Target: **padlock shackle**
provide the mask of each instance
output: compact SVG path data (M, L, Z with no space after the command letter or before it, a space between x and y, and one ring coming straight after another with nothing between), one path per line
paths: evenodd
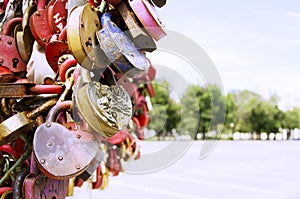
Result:
M65 101L61 102L57 104L53 107L52 107L47 116L46 121L47 122L54 122L58 116L60 112L61 113L63 111L70 109L72 105L72 101Z
M8 36L13 30L17 24L21 24L23 19L21 17L17 17L15 18L14 18L8 21L5 25L3 29L2 35L4 35Z

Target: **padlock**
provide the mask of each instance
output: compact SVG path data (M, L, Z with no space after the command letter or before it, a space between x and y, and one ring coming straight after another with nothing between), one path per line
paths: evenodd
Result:
M44 48L46 48L47 44L49 43L50 39L54 33L49 27L47 17L47 10L44 8L46 3L46 0L39 0L38 3L37 11L30 17L30 27L32 34L39 45L40 45Z
M20 56L22 60L26 63L29 61L32 51L33 48L34 38L31 32L31 30L29 26L29 21L31 16L36 10L37 9L35 5L32 5L27 8L23 16L22 23L21 25L16 26L14 36L17 49Z
M46 58L53 71L56 72L58 71L58 62L60 57L66 54L68 54L70 53L69 49L68 44L66 41L66 29L65 29L58 35L53 35L46 48L45 54L46 56Z
M116 176L119 175L119 171L120 172L122 168L121 167L120 158L119 158L117 153L116 148L113 147L109 149L108 154L109 154L108 159L107 165L109 169L109 171L114 175L112 176Z
M9 35L16 25L22 22L22 18L14 18L6 24L4 28L3 35L0 35L0 53L1 51L0 58L0 66L4 66L8 68L10 71L15 72L22 72L26 70L26 65L21 58L17 50L15 41L13 37L9 36Z
M24 111L20 113L16 114L11 117L10 117L0 124L0 145L6 144L6 143L10 142L18 137L23 133L27 132L32 129L35 125L35 118L46 111L54 105L56 101L55 99L52 99L42 104L38 107L28 112L29 111Z
M41 173L37 175L30 175L26 177L23 188L24 190L24 199L54 199L52 198L59 199L63 199L67 196L68 188L68 180L56 180L48 177L42 173Z
M104 54L99 50L96 51L97 41L95 33L100 29L100 24L97 12L90 4L86 4L85 6L81 6L76 8L71 12L69 18L68 17L67 34L68 42L70 50L77 61L81 66L87 69L100 68L104 68L108 64L106 60L107 60Z
M136 47L133 42L131 42L129 38L121 31L121 29L116 26L116 24L111 21L111 13L104 13L101 18L102 29L96 33L98 41L99 41L100 47L104 52L112 64L123 74L125 74L130 77L134 77L148 70L149 65L148 64L145 55L138 49Z
M143 26L152 37L157 41L166 35L166 33L164 29L164 25L163 25L155 8L149 1L150 0L128 0L130 6L133 11Z
M132 11L130 11L125 2L122 2L118 7L118 9L122 17L126 24L133 39L133 41L139 49L144 50L150 52L156 50L156 45L152 38L145 32L140 28L138 23L134 16L132 15Z
M134 131L136 135L139 140L144 140L145 136L144 137L144 132L142 128L140 123L140 119L139 119L136 117L132 117L132 119L135 124L135 129Z
M59 33L63 30L67 23L67 18L68 14L67 7L68 0L55 0L51 6L48 3L47 10L47 14L48 24L53 31L54 32L58 34Z
M36 130L33 141L33 150L35 159L39 168L44 174L53 179L68 179L79 175L84 172L95 156L98 148L98 143L95 137L91 134L82 130L78 129L71 131L60 124L55 122L57 117L60 112L70 109L72 103L70 100L56 104L49 112L45 123L39 126Z
M156 6L160 8L164 6L166 4L166 0L151 0Z
M78 91L74 92L75 96L75 104L74 108L94 130L100 134L105 137L110 137L127 126L129 122L132 115L132 106L130 97L126 91L122 86L111 86L103 85L98 82L90 82L82 86Z

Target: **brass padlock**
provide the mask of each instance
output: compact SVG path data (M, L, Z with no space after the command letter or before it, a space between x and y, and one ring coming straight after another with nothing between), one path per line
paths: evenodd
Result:
M27 8L23 16L22 24L16 26L14 35L15 41L17 48L19 54L22 60L26 63L28 63L29 60L32 52L34 40L34 38L31 32L31 30L29 26L29 21L31 16L36 10L37 9L35 5L32 5Z
M86 4L85 6L81 6L74 9L70 14L69 19L68 17L67 34L68 42L70 50L77 61L81 66L87 69L98 68L102 68L106 67L108 63L107 59L103 53L98 50L96 54L97 41L95 33L101 28L97 12L90 4Z
M6 144L7 143L13 140L18 137L21 133L27 132L34 127L35 123L35 120L31 119L28 118L26 114L28 113L26 112L21 112L9 118L0 124L0 145Z
M36 130L33 141L33 150L35 159L39 168L44 174L53 179L68 179L79 175L84 172L95 156L99 146L96 137L85 131L78 129L71 131L62 125L55 122L59 113L66 110L70 109L72 102L70 101L65 101L60 103L59 103L50 110L45 123L39 126Z
M98 82L91 82L87 83L76 92L74 92L75 96L75 108L88 124L97 132L105 137L110 137L127 126L131 118L132 114L132 106L130 96L122 86L111 86L103 85Z

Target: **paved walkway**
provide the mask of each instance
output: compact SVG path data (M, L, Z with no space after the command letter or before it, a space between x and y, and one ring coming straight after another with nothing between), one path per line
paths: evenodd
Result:
M204 198L213 199L273 199L300 199L300 141L280 141L276 142L260 141L256 142L246 141L220 141L210 154L204 160L198 159L203 142L194 142L187 152L180 159L170 166L159 171L141 175L124 173L117 177L111 177L108 188L103 191L88 191L85 187L76 190L75 198L119 199L119 198L142 199L200 199ZM162 142L157 143L151 142L143 143L142 150L146 153L154 152L168 146L168 143Z

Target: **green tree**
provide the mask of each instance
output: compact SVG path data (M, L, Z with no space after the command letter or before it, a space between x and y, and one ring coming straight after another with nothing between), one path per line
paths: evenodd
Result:
M155 97L151 98L152 106L153 104L153 109L150 113L150 122L148 127L156 131L158 138L162 136L165 136L168 131L169 133L172 129L176 129L181 119L180 110L180 106L174 100L170 98L170 92L169 83L165 81L163 82L155 82L153 83L153 87L155 91Z

